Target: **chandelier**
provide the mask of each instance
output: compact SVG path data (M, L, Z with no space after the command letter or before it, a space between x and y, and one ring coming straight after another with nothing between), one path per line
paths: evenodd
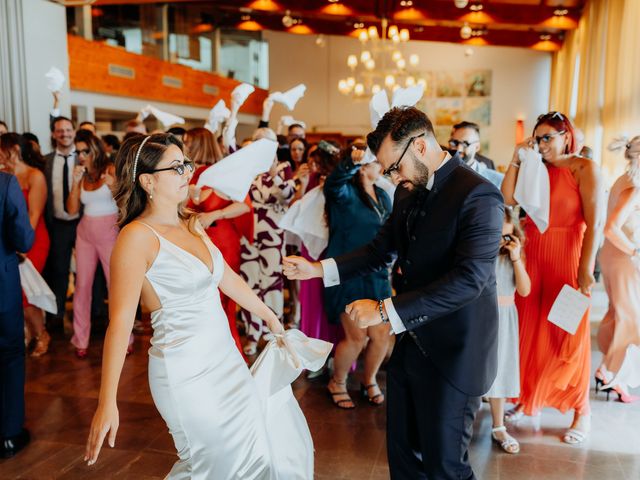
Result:
M403 53L403 47L410 39L409 29L404 28L400 29L395 25L388 25L388 20L383 18L381 24L381 33L375 25L365 29L363 24L355 24L360 27L358 37L360 41L361 50L359 55L352 54L348 55L346 63L350 71L347 77L339 80L338 85L339 92L346 96L350 96L356 99L363 98L368 98L385 88L391 93L402 86L412 86L418 84L426 85L426 80L417 78L415 70L421 60L417 54L411 54L407 59Z

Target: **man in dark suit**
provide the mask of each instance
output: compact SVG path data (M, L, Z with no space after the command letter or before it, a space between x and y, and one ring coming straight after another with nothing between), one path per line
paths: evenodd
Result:
M473 163L476 162L483 165L490 170L495 170L495 165L493 161L487 157L479 153L480 147L480 127L476 123L464 121L453 126L449 143L450 153L460 152L462 160L477 171L479 170L473 167Z
M388 366L387 447L392 479L475 479L468 458L468 449L474 417L480 405L480 397L490 388L496 373L498 315L495 270L504 213L502 196L495 186L465 165L457 154L453 157L438 146L431 123L424 113L412 107L391 109L367 137L368 145L386 171L398 183L392 215L372 243L347 255L312 263L298 257L286 257L284 273L291 278L323 277L326 286L382 268L397 254L402 273L396 296L385 299L359 300L347 306L347 312L362 328L388 321L399 338Z
M56 147L54 151L45 156L45 174L48 192L45 214L45 220L50 239L50 248L43 275L56 297L58 312L57 316L50 319L54 328L61 328L64 314L68 287L69 269L72 252L76 236L76 229L79 219L79 214L69 214L66 210L66 199L69 194L72 183L72 173L77 161L74 143L75 133L75 127L72 121L65 117L55 117L51 123L51 131Z
M24 322L17 252L27 252L34 242L35 234L30 224L26 203L16 178L12 175L0 171L0 351L0 458L7 458L13 456L29 442L29 433L23 428L24 418L24 392L25 370Z

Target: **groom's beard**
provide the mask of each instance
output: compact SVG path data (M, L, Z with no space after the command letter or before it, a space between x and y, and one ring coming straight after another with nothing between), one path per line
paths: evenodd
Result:
M428 167L421 162L412 154L411 157L414 169L414 176L409 182L413 188L425 188L428 182L430 176L430 172Z

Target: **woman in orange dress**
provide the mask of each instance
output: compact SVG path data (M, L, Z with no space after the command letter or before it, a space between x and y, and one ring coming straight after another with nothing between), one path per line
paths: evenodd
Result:
M250 199L248 194L244 202L233 201L222 194L208 187L197 189L195 187L201 173L220 158L219 152L214 145L216 141L212 133L204 128L195 128L188 131L185 135L185 146L190 159L200 166L195 171L191 181L190 196L188 207L199 213L199 219L206 232L214 244L221 252L226 262L236 273L240 273L240 262L241 246L240 239L244 236L249 242L253 242L253 212ZM236 303L221 292L221 301L228 318L230 329L239 350L244 356L236 323Z
M566 116L556 111L539 117L534 130L534 136L517 146L502 185L502 191L507 205L515 205L514 192L519 170L519 149L530 147L536 142L549 175L550 187L549 228L542 234L528 216L524 222L527 241L525 248L528 271L532 280L531 292L528 297L516 297L520 331L520 362L521 394L516 406L507 416L509 420L516 420L524 414L537 417L544 407L553 407L563 412L574 410L574 417L571 427L564 434L563 441L572 444L583 442L590 430L589 382L591 353L589 311L585 313L574 336L548 321L548 314L563 285L567 284L588 296L595 282L593 271L602 224L604 204L604 192L598 166L592 161L574 154L576 148L573 126Z

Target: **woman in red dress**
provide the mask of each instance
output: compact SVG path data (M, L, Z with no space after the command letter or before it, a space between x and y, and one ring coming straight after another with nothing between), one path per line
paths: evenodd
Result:
M203 128L195 128L188 131L185 135L185 144L189 158L199 166L196 170L191 181L190 196L188 207L199 213L199 219L205 230L212 241L221 252L225 260L235 273L239 273L241 247L240 240L243 236L251 243L253 239L253 213L250 199L248 194L244 202L233 201L214 189L207 187L199 189L195 187L201 173L207 168L218 160L219 156L214 146L215 138L211 132ZM242 349L236 323L236 316L237 310L235 302L221 293L221 299L223 307L227 315L231 332L241 353Z
M42 272L48 255L50 242L43 216L47 198L47 186L44 174L41 170L44 165L44 161L38 150L34 146L28 138L14 133L10 133L0 136L0 159L17 178L26 200L31 225L35 231L35 241L30 251L26 255L38 272ZM25 321L27 328L27 341L35 338L36 344L30 356L40 357L48 351L50 337L45 328L44 319L44 311L39 307L29 304L23 293L23 304Z
M544 407L552 407L564 412L571 410L575 413L572 424L563 437L564 442L572 444L580 443L587 438L590 428L589 384L591 354L589 312L585 313L574 336L548 321L549 312L561 289L566 284L589 296L595 281L593 273L599 237L601 232L604 206L604 193L599 168L593 161L575 154L576 150L573 126L566 116L558 112L551 112L539 118L534 129L534 137L517 147L502 185L502 191L507 205L515 205L514 193L519 171L519 149L530 147L536 142L549 175L550 195L549 226L542 234L528 216L524 223L527 242L524 251L532 284L530 295L526 297L516 297L520 331L520 369L521 393L516 408L506 415L513 420L523 415L538 416Z

